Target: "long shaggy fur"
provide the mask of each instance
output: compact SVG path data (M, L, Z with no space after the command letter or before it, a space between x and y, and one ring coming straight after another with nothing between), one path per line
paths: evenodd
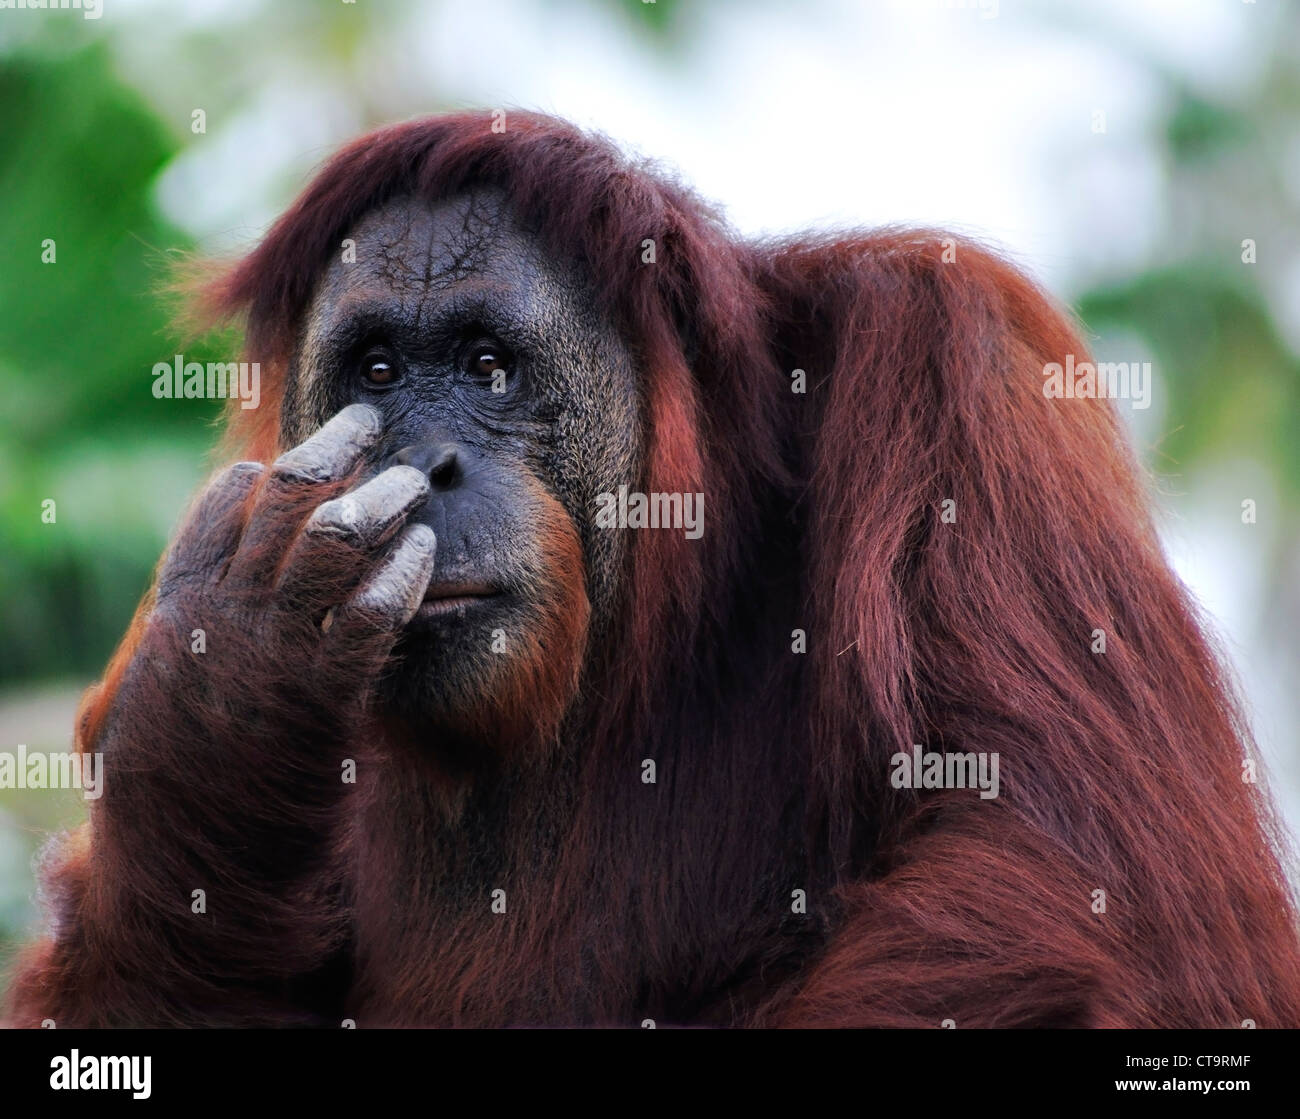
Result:
M452 798L378 758L358 799L339 806L275 789L304 815L280 827L339 834L345 869L272 845L212 939L197 943L155 912L196 876L188 826L157 805L139 805L130 867L116 830L93 825L51 874L56 940L34 950L14 987L14 1015L22 1022L328 1021L346 1009L365 1024L680 1023L887 1026L1161 1026L1300 1026L1300 946L1266 795L1241 777L1253 747L1192 602L1162 558L1137 469L1114 411L1105 401L1045 399L1042 366L1086 354L1071 324L1021 273L964 240L945 263L939 234L894 231L757 244L738 240L691 193L601 141L551 118L514 113L500 135L480 113L408 122L361 139L333 158L255 252L205 289L211 314L247 313L249 357L271 372L260 411L232 413L231 438L244 458L276 453L284 372L315 276L360 216L398 193L436 199L484 182L499 186L552 253L577 261L642 363L647 450L642 489L707 494L705 538L635 532L620 611L560 727L565 749L499 783ZM889 759L917 743L932 751L999 753L1002 795L893 789ZM82 746L92 748L137 637L130 636L82 719ZM256 842L276 840L264 789L235 781L223 810L257 819ZM180 709L192 720L229 718L216 698ZM210 873L236 864L209 838L201 854ZM158 699L158 719L178 719L175 693ZM506 914L487 908L492 888L505 889ZM791 393L793 369L807 371L807 393ZM792 651L792 630L806 631L807 654ZM657 783L640 781L644 760L656 762ZM134 901L113 900L128 875Z

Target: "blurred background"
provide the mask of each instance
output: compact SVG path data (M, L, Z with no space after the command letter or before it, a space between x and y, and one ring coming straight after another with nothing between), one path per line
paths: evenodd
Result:
M1148 467L1171 560L1204 605L1242 684L1273 789L1293 834L1300 833L1300 208L1300 4L1281 0L655 0L103 0L99 19L75 10L0 10L0 750L67 748L79 691L97 675L125 626L188 496L210 467L216 404L153 399L151 367L182 349L189 360L225 360L234 340L178 341L157 291L179 252L231 253L249 247L337 144L377 124L459 107L534 108L566 116L678 171L745 233L905 222L943 225L997 244L1077 312L1099 359L1154 363L1153 406L1142 412L1120 405ZM48 834L83 817L78 791L0 790L0 959L35 922L32 858ZM1244 500L1255 502L1256 523L1242 523ZM41 519L45 500L55 500L56 522Z

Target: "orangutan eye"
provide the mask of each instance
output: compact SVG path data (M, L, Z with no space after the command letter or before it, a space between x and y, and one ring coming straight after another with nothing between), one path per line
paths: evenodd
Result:
M378 387L385 387L395 382L398 378L396 364L390 355L384 351L372 351L363 358L360 364L360 374L364 381L370 385Z
M471 346L466 355L466 372L477 379L499 382L509 375L512 369L512 359L506 350L497 344L484 342Z

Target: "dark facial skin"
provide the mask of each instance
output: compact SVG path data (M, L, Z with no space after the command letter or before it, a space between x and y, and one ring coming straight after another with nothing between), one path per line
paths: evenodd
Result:
M425 602L399 643L398 668L385 683L387 707L417 723L452 723L467 706L491 706L494 687L540 629L546 609L556 609L555 533L558 525L580 541L583 589L591 607L591 634L597 636L618 591L623 551L621 534L593 528L597 494L635 481L641 446L634 363L616 332L597 313L576 269L547 257L493 193L477 192L434 205L402 198L364 217L354 232L355 262L345 263L343 249L321 278L301 332L283 422L283 443L293 446L349 403L366 402L382 415L383 432L362 479L398 463L413 466L430 478L430 497L406 521L431 527L437 538L435 567Z

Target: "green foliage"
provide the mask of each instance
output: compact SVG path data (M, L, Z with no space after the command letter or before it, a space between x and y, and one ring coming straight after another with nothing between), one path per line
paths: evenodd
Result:
M182 235L159 220L150 200L154 180L179 147L140 99L115 78L106 48L99 45L54 57L12 56L0 60L0 195L6 200L0 214L0 403L0 527L5 546L0 552L0 680L72 673L87 676L99 670L145 587L176 511L197 475L218 405L203 401L160 401L152 398L152 366L177 352L162 303L150 294L165 281L167 254L190 246ZM44 500L55 500L55 523L41 520ZM194 360L207 360L208 350L192 347ZM54 263L46 263L47 240L53 241Z
M1128 282L1091 291L1078 302L1079 314L1089 326L1102 332L1117 328L1134 330L1146 340L1157 357L1159 373L1169 387L1170 414L1166 417L1156 470L1227 459L1245 451L1269 465L1295 498L1300 484L1300 362L1286 347L1260 294L1220 261L1195 260L1138 275Z
M1170 111L1151 141L1166 163L1168 204L1172 216L1153 255L1161 264L1087 292L1076 305L1087 326L1102 333L1136 331L1152 349L1168 405L1153 468L1170 474L1251 457L1269 470L1286 502L1279 546L1287 548L1300 530L1300 359L1280 331L1269 293L1285 286L1280 265L1294 248L1289 232L1298 217L1293 193L1287 189L1287 140L1300 107L1300 89L1287 40L1279 40L1276 51L1259 58L1259 78L1234 97L1214 99L1169 76ZM1243 240L1251 239L1258 262L1243 260ZM1291 30L1300 30L1300 12L1284 21Z
M621 0L621 5L642 32L649 30L652 34L662 39L666 39L670 36L681 0Z
M1177 162L1184 163L1221 156L1224 148L1243 142L1253 134L1254 130L1248 118L1230 108L1213 103L1184 90L1165 127L1165 143Z

